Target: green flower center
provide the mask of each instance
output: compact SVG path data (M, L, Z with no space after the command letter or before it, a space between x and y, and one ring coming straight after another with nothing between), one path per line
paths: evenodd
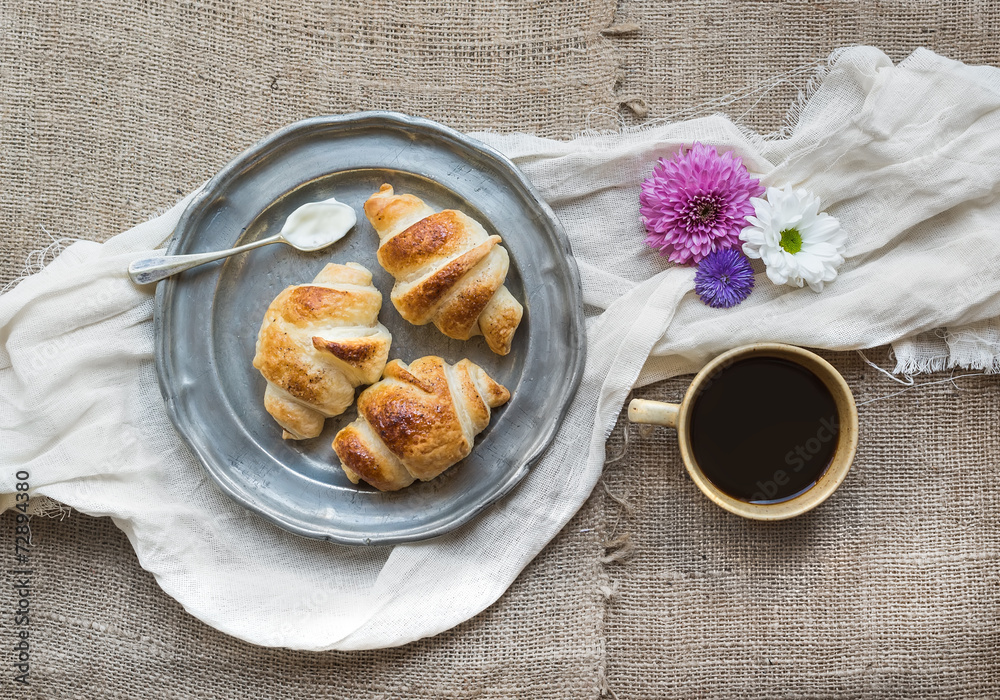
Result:
M783 249L791 254L795 254L801 251L802 247L802 237L799 231L795 228L789 228L781 231L779 244Z

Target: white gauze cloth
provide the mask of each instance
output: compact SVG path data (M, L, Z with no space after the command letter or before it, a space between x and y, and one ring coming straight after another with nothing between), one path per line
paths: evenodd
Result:
M512 157L561 217L580 265L588 317L586 374L553 445L514 493L466 526L436 540L393 547L351 548L292 536L244 510L218 491L172 429L158 391L153 362L152 295L130 284L125 271L130 261L147 256L171 234L184 204L103 244L76 242L45 269L0 297L0 492L10 508L18 470L29 471L33 495L45 495L85 513L110 516L128 536L143 567L192 614L215 628L253 643L311 650L376 648L397 645L446 630L489 606L580 507L601 475L607 438L631 387L696 370L718 352L753 341L780 341L822 348L851 349L894 343L900 371L917 371L952 366L995 369L1000 351L1000 248L1000 69L969 67L920 50L898 66L874 48L838 51L786 134L768 139L749 134L721 116L560 142L523 135L480 134L480 138ZM729 311L704 306L692 292L694 269L672 266L645 245L638 209L639 186L657 160L696 140L734 151L769 185L792 184L814 192L850 235L845 265L824 292L773 286L762 273L749 300Z

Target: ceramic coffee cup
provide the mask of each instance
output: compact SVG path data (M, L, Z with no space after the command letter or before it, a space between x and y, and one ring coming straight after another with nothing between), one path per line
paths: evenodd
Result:
M858 440L858 415L852 392L843 378L832 365L814 353L799 347L775 343L766 343L740 347L722 354L707 364L695 377L680 404L674 404L636 399L630 402L628 414L631 422L661 425L677 429L681 455L690 477L706 496L722 508L743 517L760 520L777 520L790 518L811 510L826 500L844 480L853 462ZM727 368L750 358L775 358L795 363L819 379L828 390L836 408L838 425L837 431L826 431L836 442L828 466L812 485L784 500L771 502L739 499L724 491L708 478L696 459L692 446L691 423L695 405L711 382ZM726 439L727 426L721 425L717 427L719 440ZM776 478L786 478L784 465L777 465ZM794 451L789 453L789 464L797 463ZM754 409L752 401L746 407L750 412ZM807 459L811 454L800 450Z

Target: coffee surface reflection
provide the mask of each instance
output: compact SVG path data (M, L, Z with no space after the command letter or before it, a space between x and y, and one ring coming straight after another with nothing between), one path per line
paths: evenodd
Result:
M709 378L695 399L691 411L690 433L693 456L704 475L722 491L734 498L752 503L773 503L788 500L812 487L829 466L837 448L839 429L837 405L830 391L821 379L800 364L779 358L766 356L741 359L723 367Z

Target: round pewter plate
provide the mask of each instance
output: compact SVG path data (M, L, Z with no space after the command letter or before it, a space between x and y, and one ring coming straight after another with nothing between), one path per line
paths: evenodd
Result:
M155 292L156 368L167 410L177 430L222 490L246 507L292 533L348 544L391 544L432 538L458 527L509 492L550 444L578 385L583 365L585 337L579 275L566 237L555 215L510 161L487 146L434 122L385 111L307 119L274 133L227 165L189 204L168 247L168 254L184 254L221 249L257 240L279 231L289 213L303 204L333 197L356 208L359 222L345 238L321 252L303 253L279 243L190 270L163 281ZM330 444L337 431L356 417L354 408L328 421L320 437L303 441L281 440L281 429L263 408L264 379L252 365L257 334L267 306L287 285L308 283L327 262L357 262L371 270L384 299L379 320L393 333L389 357L407 362L434 353L452 364L467 356L512 391L511 401L495 410L490 424L478 437L471 455L430 482L418 482L398 492L385 493L348 481ZM378 237L363 214L363 202L386 182L399 193L414 193L436 209L458 208L481 222L490 234L499 234L512 259L506 285L526 309L509 355L503 358L492 353L480 336L464 342L447 338L432 325L417 327L401 319L388 297L394 281L376 262Z

